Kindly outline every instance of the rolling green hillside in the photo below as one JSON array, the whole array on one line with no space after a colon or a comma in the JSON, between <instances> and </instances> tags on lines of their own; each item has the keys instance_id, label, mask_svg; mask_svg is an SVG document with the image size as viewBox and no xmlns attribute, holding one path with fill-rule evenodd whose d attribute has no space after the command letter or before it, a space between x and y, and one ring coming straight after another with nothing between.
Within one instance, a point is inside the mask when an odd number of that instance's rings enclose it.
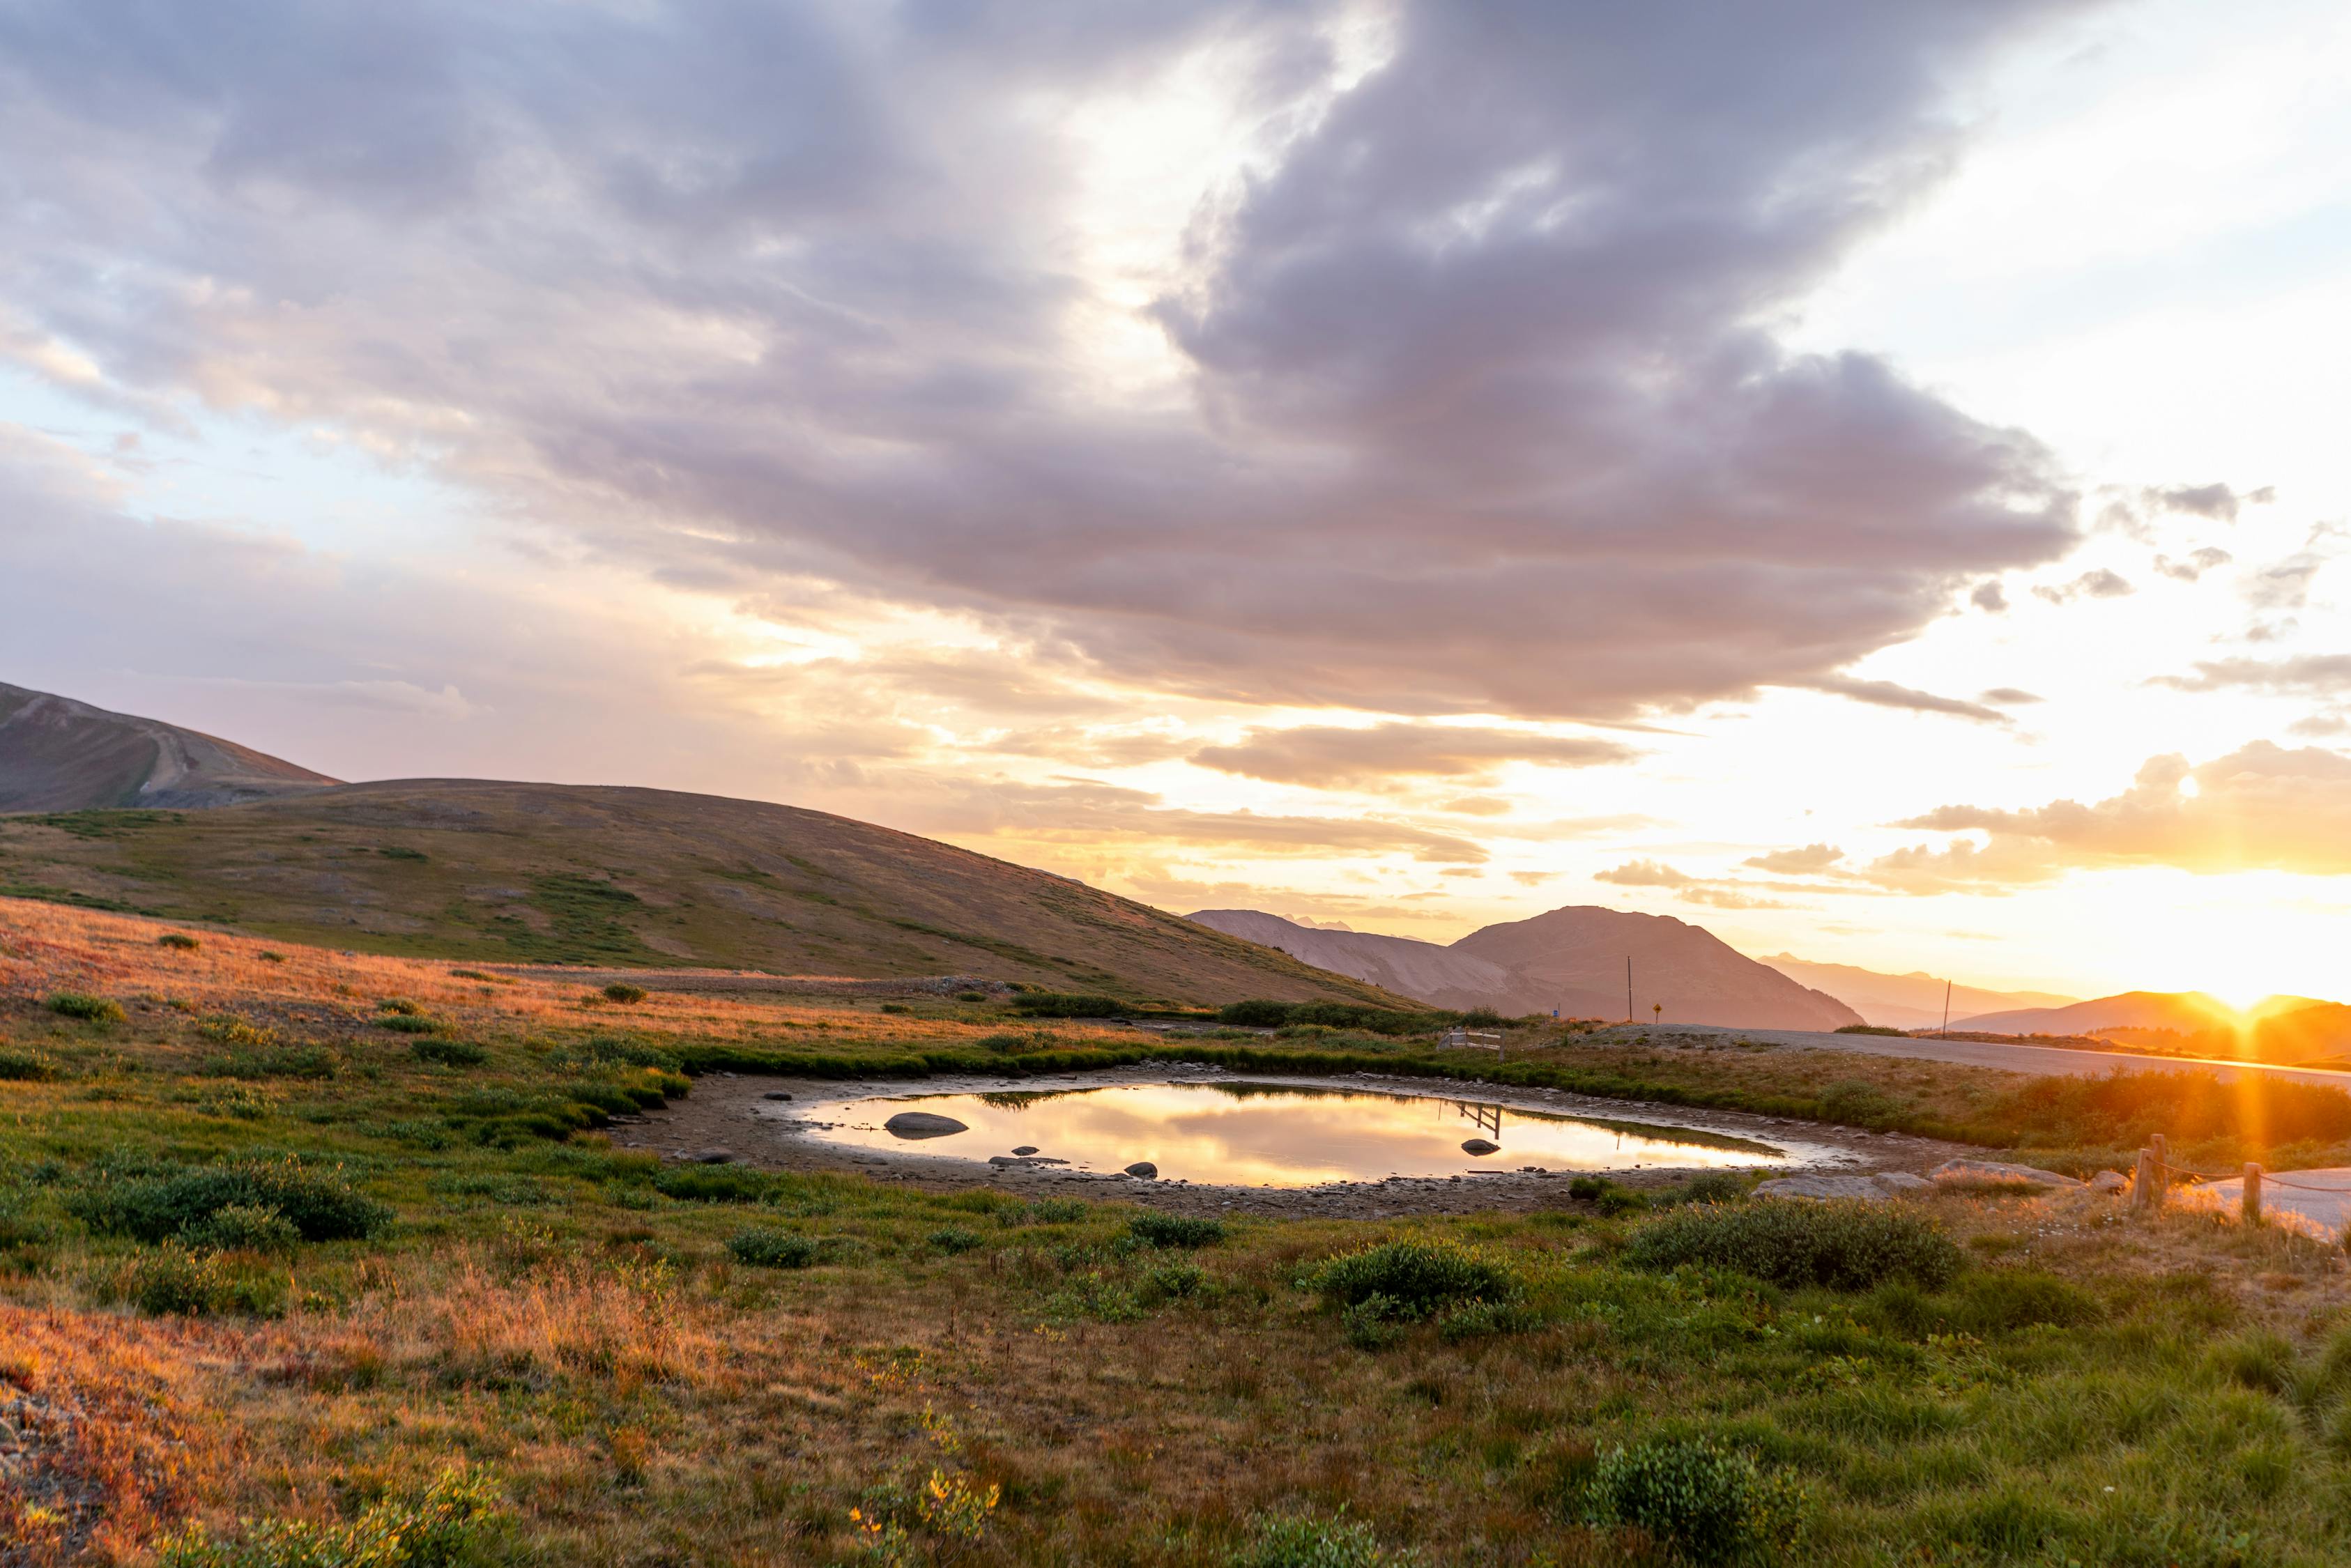
<instances>
[{"instance_id":1,"label":"rolling green hillside","mask_svg":"<svg viewBox=\"0 0 2351 1568\"><path fill-rule=\"evenodd\" d=\"M214 922L246 932L384 954L619 967L704 967L865 977L960 974L1148 999L1209 1004L1246 997L1364 1000L1410 1007L1374 988L1058 876L841 817L771 804L647 789L454 780L405 780L347 786L204 811L113 810L0 818L0 893Z\"/></svg>"}]
</instances>

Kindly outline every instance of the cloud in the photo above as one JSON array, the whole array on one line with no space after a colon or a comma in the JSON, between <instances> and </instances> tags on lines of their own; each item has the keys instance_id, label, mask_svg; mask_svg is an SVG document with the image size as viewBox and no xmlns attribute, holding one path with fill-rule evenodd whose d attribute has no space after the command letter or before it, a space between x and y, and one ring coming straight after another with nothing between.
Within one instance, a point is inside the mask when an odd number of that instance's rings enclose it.
<instances>
[{"instance_id":1,"label":"cloud","mask_svg":"<svg viewBox=\"0 0 2351 1568\"><path fill-rule=\"evenodd\" d=\"M2334 698L2351 696L2351 654L2311 654L2270 661L2247 658L2233 658L2195 663L2192 675L2156 676L2147 684L2188 692L2249 690L2276 695L2321 696Z\"/></svg>"},{"instance_id":2,"label":"cloud","mask_svg":"<svg viewBox=\"0 0 2351 1568\"><path fill-rule=\"evenodd\" d=\"M2034 595L2053 604L2064 605L2078 597L2106 599L2126 596L2134 591L2131 584L2111 570L2100 568L2084 573L2067 583L2056 586L2037 585L2031 590Z\"/></svg>"},{"instance_id":3,"label":"cloud","mask_svg":"<svg viewBox=\"0 0 2351 1568\"><path fill-rule=\"evenodd\" d=\"M2247 572L2241 582L2241 595L2247 604L2259 611L2295 610L2306 607L2311 582L2325 562L2323 557L2303 552Z\"/></svg>"},{"instance_id":4,"label":"cloud","mask_svg":"<svg viewBox=\"0 0 2351 1568\"><path fill-rule=\"evenodd\" d=\"M2319 875L2351 874L2351 757L2320 747L2292 749L2259 741L2196 767L2178 754L2149 758L2125 793L2087 805L2065 800L2022 810L1949 805L1895 825L1951 833L1981 832L1983 842L1961 838L1943 847L1914 846L1871 862L1867 873L1886 884L1917 893L1959 888L1991 890L2052 881L2073 870L2160 864L2203 874L2268 869Z\"/></svg>"},{"instance_id":5,"label":"cloud","mask_svg":"<svg viewBox=\"0 0 2351 1568\"><path fill-rule=\"evenodd\" d=\"M968 837L989 836L1052 843L1161 842L1194 850L1228 850L1278 856L1341 852L1357 855L1400 854L1425 864L1484 864L1489 852L1467 839L1406 822L1364 816L1335 818L1236 811L1210 812L1167 806L1154 793L1088 780L1051 782L998 779L940 784L927 800L903 797L893 821L919 831Z\"/></svg>"},{"instance_id":6,"label":"cloud","mask_svg":"<svg viewBox=\"0 0 2351 1568\"><path fill-rule=\"evenodd\" d=\"M1555 767L1583 767L1627 762L1640 754L1617 741L1579 737L1557 737L1495 728L1391 723L1363 728L1316 727L1254 730L1236 745L1205 747L1189 758L1201 767L1271 781L1324 789L1380 788L1399 776L1486 779L1503 764L1519 761Z\"/></svg>"},{"instance_id":7,"label":"cloud","mask_svg":"<svg viewBox=\"0 0 2351 1568\"><path fill-rule=\"evenodd\" d=\"M1698 880L1661 862L1645 859L1637 859L1593 874L1594 881L1624 886L1679 888L1695 884Z\"/></svg>"},{"instance_id":8,"label":"cloud","mask_svg":"<svg viewBox=\"0 0 2351 1568\"><path fill-rule=\"evenodd\" d=\"M2185 560L2176 561L2159 553L2154 559L2155 570L2160 574L2180 581L2195 582L2206 572L2231 561L2234 558L2229 551L2214 547L2204 547L2192 551Z\"/></svg>"},{"instance_id":9,"label":"cloud","mask_svg":"<svg viewBox=\"0 0 2351 1568\"><path fill-rule=\"evenodd\" d=\"M1832 677L1807 683L1811 688L1844 696L1865 705L1920 712L1938 713L1995 724L2010 723L2009 716L1981 704L1941 696L1881 680L1863 680L1847 677Z\"/></svg>"},{"instance_id":10,"label":"cloud","mask_svg":"<svg viewBox=\"0 0 2351 1568\"><path fill-rule=\"evenodd\" d=\"M1844 851L1825 843L1814 843L1802 847L1771 852L1747 859L1743 863L1750 867L1785 874L1807 874L1827 871L1844 859Z\"/></svg>"},{"instance_id":11,"label":"cloud","mask_svg":"<svg viewBox=\"0 0 2351 1568\"><path fill-rule=\"evenodd\" d=\"M1979 608L1992 613L2005 612L2009 605L2002 585L1997 580L1981 582L1970 592L1970 601Z\"/></svg>"},{"instance_id":12,"label":"cloud","mask_svg":"<svg viewBox=\"0 0 2351 1568\"><path fill-rule=\"evenodd\" d=\"M1699 886L1682 890L1677 895L1683 902L1729 910L1782 910L1801 907L1784 902L1746 894L1730 888L1716 886Z\"/></svg>"},{"instance_id":13,"label":"cloud","mask_svg":"<svg viewBox=\"0 0 2351 1568\"><path fill-rule=\"evenodd\" d=\"M2001 686L1988 689L1980 695L1979 700L1984 703L2004 706L2021 706L2042 703L2044 699L2032 692L2014 687Z\"/></svg>"},{"instance_id":14,"label":"cloud","mask_svg":"<svg viewBox=\"0 0 2351 1568\"><path fill-rule=\"evenodd\" d=\"M1337 704L1396 714L1603 718L1821 683L1928 625L1966 583L2058 559L2077 538L2074 494L2038 440L1973 419L1868 354L1796 354L1768 329L1956 164L1960 106L1994 52L2081 8L2075 0L1630 7L1403 0L1370 67L1334 47L1346 7L1186 0L1155 6L395 5L221 0L200 28L144 0L25 0L0 17L1 292L12 332L102 407L220 410L313 429L437 475L544 546L755 603L781 581L979 619L1018 643L1050 640L1112 681L1241 702ZM1237 154L1193 171L1122 166L1102 124L1206 77Z\"/></svg>"},{"instance_id":15,"label":"cloud","mask_svg":"<svg viewBox=\"0 0 2351 1568\"><path fill-rule=\"evenodd\" d=\"M2269 505L2276 498L2273 486L2241 491L2219 482L2197 486L2144 486L2132 490L2111 488L2100 492L2109 497L2100 511L2099 527L2118 530L2145 542L2155 536L2149 519L2164 516L2185 516L2234 525L2245 506Z\"/></svg>"}]
</instances>

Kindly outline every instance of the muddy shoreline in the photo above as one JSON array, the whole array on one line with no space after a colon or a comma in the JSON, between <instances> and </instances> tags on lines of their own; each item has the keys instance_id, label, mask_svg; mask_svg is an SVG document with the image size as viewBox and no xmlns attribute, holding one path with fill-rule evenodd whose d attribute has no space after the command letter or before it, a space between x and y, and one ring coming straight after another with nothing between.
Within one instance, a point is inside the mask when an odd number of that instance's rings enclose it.
<instances>
[{"instance_id":1,"label":"muddy shoreline","mask_svg":"<svg viewBox=\"0 0 2351 1568\"><path fill-rule=\"evenodd\" d=\"M738 1164L781 1171L852 1173L930 1191L952 1192L988 1186L1016 1196L1114 1198L1176 1212L1384 1218L1400 1215L1530 1210L1564 1206L1572 1170L1533 1174L1513 1170L1282 1188L1148 1180L1056 1167L991 1167L970 1157L923 1152L852 1148L820 1142L798 1126L810 1103L893 1095L996 1092L1008 1085L986 1074L858 1082L708 1073L699 1078L686 1100L612 1126L612 1145L680 1159L722 1151ZM1249 1082L1479 1102L1524 1110L1715 1131L1786 1147L1793 1156L1772 1173L1926 1171L1949 1158L1981 1153L1965 1145L1732 1112L1697 1113L1684 1107L1577 1095L1560 1091L1448 1082L1440 1092L1423 1080L1368 1073L1337 1076L1228 1072L1217 1068L1144 1065L1019 1081L1023 1090L1059 1090L1169 1082ZM1674 1185L1698 1168L1659 1166L1606 1173L1632 1188Z\"/></svg>"}]
</instances>

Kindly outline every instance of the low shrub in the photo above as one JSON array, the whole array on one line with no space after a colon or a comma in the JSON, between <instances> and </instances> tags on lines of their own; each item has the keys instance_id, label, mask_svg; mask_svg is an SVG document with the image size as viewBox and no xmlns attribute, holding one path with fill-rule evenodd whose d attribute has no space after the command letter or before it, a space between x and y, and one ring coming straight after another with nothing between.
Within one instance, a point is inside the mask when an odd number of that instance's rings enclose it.
<instances>
[{"instance_id":1,"label":"low shrub","mask_svg":"<svg viewBox=\"0 0 2351 1568\"><path fill-rule=\"evenodd\" d=\"M39 1051L0 1048L0 1081L26 1082L47 1081L57 1077L58 1070L56 1059Z\"/></svg>"},{"instance_id":2,"label":"low shrub","mask_svg":"<svg viewBox=\"0 0 2351 1568\"><path fill-rule=\"evenodd\" d=\"M425 852L406 846L380 847L378 853L386 859L412 862L423 862L429 858Z\"/></svg>"},{"instance_id":3,"label":"low shrub","mask_svg":"<svg viewBox=\"0 0 2351 1568\"><path fill-rule=\"evenodd\" d=\"M1132 1218L1127 1227L1127 1234L1143 1244L1156 1248L1198 1248L1221 1242L1228 1233L1222 1221L1215 1218L1150 1213Z\"/></svg>"},{"instance_id":4,"label":"low shrub","mask_svg":"<svg viewBox=\"0 0 2351 1568\"><path fill-rule=\"evenodd\" d=\"M1095 994L1032 990L1020 992L1012 999L1015 1009L1030 1016L1080 1019L1124 1017L1133 1009L1115 998Z\"/></svg>"},{"instance_id":5,"label":"low shrub","mask_svg":"<svg viewBox=\"0 0 2351 1568\"><path fill-rule=\"evenodd\" d=\"M428 1063L452 1067L468 1067L480 1065L488 1059L488 1051L478 1044L449 1039L425 1038L413 1040L410 1049L413 1057Z\"/></svg>"},{"instance_id":6,"label":"low shrub","mask_svg":"<svg viewBox=\"0 0 2351 1568\"><path fill-rule=\"evenodd\" d=\"M1453 1309L1438 1317L1437 1327L1440 1339L1450 1344L1470 1339L1524 1332L1538 1325L1539 1316L1520 1301L1476 1301Z\"/></svg>"},{"instance_id":7,"label":"low shrub","mask_svg":"<svg viewBox=\"0 0 2351 1568\"><path fill-rule=\"evenodd\" d=\"M1073 1223L1086 1219L1092 1212L1092 1206L1083 1200L1072 1198L1044 1198L1014 1205L998 1211L997 1218L999 1224L1009 1228L1030 1225L1050 1225Z\"/></svg>"},{"instance_id":8,"label":"low shrub","mask_svg":"<svg viewBox=\"0 0 2351 1568\"><path fill-rule=\"evenodd\" d=\"M309 1169L291 1159L101 1177L68 1197L67 1208L99 1234L120 1235L150 1243L193 1237L221 1211L235 1207L274 1209L291 1223L303 1241L365 1239L382 1232L393 1218L392 1211L356 1191L340 1171Z\"/></svg>"},{"instance_id":9,"label":"low shrub","mask_svg":"<svg viewBox=\"0 0 2351 1568\"><path fill-rule=\"evenodd\" d=\"M1331 1258L1307 1275L1301 1283L1343 1307L1357 1307L1375 1297L1384 1299L1385 1314L1414 1321L1453 1303L1479 1300L1515 1300L1520 1286L1507 1265L1481 1251L1452 1241L1409 1239L1374 1245Z\"/></svg>"},{"instance_id":10,"label":"low shrub","mask_svg":"<svg viewBox=\"0 0 2351 1568\"><path fill-rule=\"evenodd\" d=\"M682 1072L682 1060L671 1051L622 1035L598 1034L560 1049L551 1059L555 1065L568 1067L623 1065L657 1068L673 1074Z\"/></svg>"},{"instance_id":11,"label":"low shrub","mask_svg":"<svg viewBox=\"0 0 2351 1568\"><path fill-rule=\"evenodd\" d=\"M164 947L183 951L193 951L200 948L201 943L195 936L182 932L169 932L158 936L158 945Z\"/></svg>"},{"instance_id":12,"label":"low shrub","mask_svg":"<svg viewBox=\"0 0 2351 1568\"><path fill-rule=\"evenodd\" d=\"M166 1241L159 1248L132 1260L120 1284L120 1293L141 1312L152 1316L202 1316L227 1310L232 1287L225 1269L214 1252L193 1249L177 1241Z\"/></svg>"},{"instance_id":13,"label":"low shrub","mask_svg":"<svg viewBox=\"0 0 2351 1568\"><path fill-rule=\"evenodd\" d=\"M1856 1024L1840 1027L1834 1031L1840 1034L1905 1038L1907 1031L1895 1028L1865 1024Z\"/></svg>"},{"instance_id":14,"label":"low shrub","mask_svg":"<svg viewBox=\"0 0 2351 1568\"><path fill-rule=\"evenodd\" d=\"M629 984L617 982L602 988L601 994L605 999L620 1004L635 1004L644 1000L647 993L643 988Z\"/></svg>"},{"instance_id":15,"label":"low shrub","mask_svg":"<svg viewBox=\"0 0 2351 1568\"><path fill-rule=\"evenodd\" d=\"M1568 1190L1571 1199L1593 1203L1604 1215L1612 1217L1646 1209L1651 1204L1646 1195L1624 1186L1606 1177L1596 1176L1581 1176L1570 1180Z\"/></svg>"},{"instance_id":16,"label":"low shrub","mask_svg":"<svg viewBox=\"0 0 2351 1568\"><path fill-rule=\"evenodd\" d=\"M1154 1308L1171 1301L1193 1299L1205 1293L1209 1287L1210 1277L1206 1270L1186 1259L1161 1264L1146 1271L1136 1288L1136 1301L1144 1308Z\"/></svg>"},{"instance_id":17,"label":"low shrub","mask_svg":"<svg viewBox=\"0 0 2351 1568\"><path fill-rule=\"evenodd\" d=\"M206 1018L198 1026L198 1033L205 1039L220 1043L245 1047L264 1048L277 1046L281 1040L277 1031L232 1014L220 1014Z\"/></svg>"},{"instance_id":18,"label":"low shrub","mask_svg":"<svg viewBox=\"0 0 2351 1568\"><path fill-rule=\"evenodd\" d=\"M263 950L256 956L261 961L272 963L283 963L287 961L286 955L271 950Z\"/></svg>"},{"instance_id":19,"label":"low shrub","mask_svg":"<svg viewBox=\"0 0 2351 1568\"><path fill-rule=\"evenodd\" d=\"M420 1013L407 1012L390 1012L378 1017L374 1021L378 1027L397 1032L411 1034L427 1034L438 1031L443 1027L438 1020Z\"/></svg>"},{"instance_id":20,"label":"low shrub","mask_svg":"<svg viewBox=\"0 0 2351 1568\"><path fill-rule=\"evenodd\" d=\"M883 1014L904 1015L910 1014L912 1009L908 1005L897 1003L887 1003L882 1005L879 1009Z\"/></svg>"},{"instance_id":21,"label":"low shrub","mask_svg":"<svg viewBox=\"0 0 2351 1568\"><path fill-rule=\"evenodd\" d=\"M967 1228L948 1227L931 1233L927 1239L929 1245L941 1251L957 1255L971 1250L981 1245L982 1238L976 1232Z\"/></svg>"},{"instance_id":22,"label":"low shrub","mask_svg":"<svg viewBox=\"0 0 2351 1568\"><path fill-rule=\"evenodd\" d=\"M760 1171L744 1166L684 1165L667 1167L654 1174L653 1186L666 1196L686 1201L758 1203L775 1186L774 1179Z\"/></svg>"},{"instance_id":23,"label":"low shrub","mask_svg":"<svg viewBox=\"0 0 2351 1568\"><path fill-rule=\"evenodd\" d=\"M280 1520L244 1521L228 1540L215 1540L201 1524L193 1523L158 1542L157 1568L448 1568L482 1560L486 1537L502 1512L499 1493L485 1476L448 1470L420 1495L377 1501L353 1520L325 1523Z\"/></svg>"},{"instance_id":24,"label":"low shrub","mask_svg":"<svg viewBox=\"0 0 2351 1568\"><path fill-rule=\"evenodd\" d=\"M199 1071L208 1076L249 1079L287 1078L329 1079L337 1075L340 1064L333 1052L320 1045L292 1047L282 1046L238 1051L208 1058L200 1065Z\"/></svg>"},{"instance_id":25,"label":"low shrub","mask_svg":"<svg viewBox=\"0 0 2351 1568\"><path fill-rule=\"evenodd\" d=\"M1259 1514L1251 1522L1249 1541L1229 1556L1230 1568L1405 1568L1417 1560L1414 1553L1384 1552L1368 1522L1348 1520L1343 1512L1335 1516Z\"/></svg>"},{"instance_id":26,"label":"low shrub","mask_svg":"<svg viewBox=\"0 0 2351 1568\"><path fill-rule=\"evenodd\" d=\"M1786 1288L1819 1286L1844 1291L1868 1290L1888 1280L1904 1279L1928 1290L1941 1288L1959 1273L1963 1260L1959 1249L1931 1220L1901 1208L1856 1201L1819 1202L1771 1199L1737 1206L1709 1205L1682 1209L1644 1226L1629 1241L1624 1258L1634 1267L1665 1270L1692 1264L1743 1272Z\"/></svg>"},{"instance_id":27,"label":"low shrub","mask_svg":"<svg viewBox=\"0 0 2351 1568\"><path fill-rule=\"evenodd\" d=\"M1802 1526L1805 1497L1792 1477L1761 1469L1752 1458L1707 1440L1665 1438L1612 1449L1600 1458L1587 1490L1588 1517L1594 1524L1636 1527L1688 1561L1700 1564L1780 1560L1792 1551Z\"/></svg>"},{"instance_id":28,"label":"low shrub","mask_svg":"<svg viewBox=\"0 0 2351 1568\"><path fill-rule=\"evenodd\" d=\"M740 1262L758 1267L779 1269L806 1269L818 1260L819 1244L811 1239L794 1232L764 1228L741 1231L728 1240L727 1249Z\"/></svg>"},{"instance_id":29,"label":"low shrub","mask_svg":"<svg viewBox=\"0 0 2351 1568\"><path fill-rule=\"evenodd\" d=\"M423 1010L421 1005L405 998L389 997L379 999L377 1006L380 1011L405 1016L421 1016Z\"/></svg>"},{"instance_id":30,"label":"low shrub","mask_svg":"<svg viewBox=\"0 0 2351 1568\"><path fill-rule=\"evenodd\" d=\"M185 1239L191 1246L219 1251L248 1250L274 1255L292 1254L302 1239L295 1224L273 1207L235 1204L223 1207L185 1230Z\"/></svg>"},{"instance_id":31,"label":"low shrub","mask_svg":"<svg viewBox=\"0 0 2351 1568\"><path fill-rule=\"evenodd\" d=\"M47 1004L51 1011L65 1017L94 1023L108 1024L120 1022L126 1016L120 1005L110 999L83 993L61 992L50 996Z\"/></svg>"}]
</instances>

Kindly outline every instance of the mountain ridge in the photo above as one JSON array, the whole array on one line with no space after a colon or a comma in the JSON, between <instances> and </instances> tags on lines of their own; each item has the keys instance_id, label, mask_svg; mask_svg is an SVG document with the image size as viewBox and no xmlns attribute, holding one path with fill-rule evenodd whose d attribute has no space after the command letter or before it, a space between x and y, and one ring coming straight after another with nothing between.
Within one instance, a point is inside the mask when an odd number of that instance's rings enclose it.
<instances>
[{"instance_id":1,"label":"mountain ridge","mask_svg":"<svg viewBox=\"0 0 2351 1568\"><path fill-rule=\"evenodd\" d=\"M0 682L0 813L113 808L199 809L335 785L340 780L231 741L153 719L113 712L74 699Z\"/></svg>"}]
</instances>

